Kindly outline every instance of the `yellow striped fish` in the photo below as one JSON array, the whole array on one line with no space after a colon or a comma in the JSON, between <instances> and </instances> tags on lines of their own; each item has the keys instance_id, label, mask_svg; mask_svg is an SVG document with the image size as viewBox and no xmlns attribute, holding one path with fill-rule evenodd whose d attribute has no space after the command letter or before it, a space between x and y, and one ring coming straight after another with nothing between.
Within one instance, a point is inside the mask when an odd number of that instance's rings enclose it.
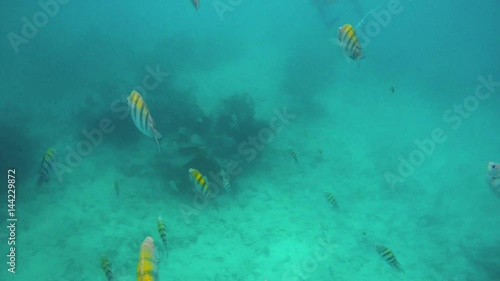
<instances>
[{"instance_id":1,"label":"yellow striped fish","mask_svg":"<svg viewBox=\"0 0 500 281\"><path fill-rule=\"evenodd\" d=\"M376 250L381 257L391 266L401 272L404 272L395 256L394 255L391 250L386 247L382 245L376 245Z\"/></svg>"},{"instance_id":2,"label":"yellow striped fish","mask_svg":"<svg viewBox=\"0 0 500 281\"><path fill-rule=\"evenodd\" d=\"M361 50L361 46L359 42L354 29L351 24L345 24L338 29L338 36L339 42L344 51L348 57L359 62L359 60L365 57Z\"/></svg>"},{"instance_id":3,"label":"yellow striped fish","mask_svg":"<svg viewBox=\"0 0 500 281\"><path fill-rule=\"evenodd\" d=\"M140 93L134 90L129 96L127 100L131 115L133 121L136 127L145 135L154 139L158 146L160 152L160 147L159 142L162 137L160 133L155 129L155 123L148 108L148 107Z\"/></svg>"},{"instance_id":4,"label":"yellow striped fish","mask_svg":"<svg viewBox=\"0 0 500 281\"><path fill-rule=\"evenodd\" d=\"M227 192L229 192L231 190L231 186L230 182L229 175L225 170L221 170L221 173L220 171L223 187L226 191Z\"/></svg>"},{"instance_id":5,"label":"yellow striped fish","mask_svg":"<svg viewBox=\"0 0 500 281\"><path fill-rule=\"evenodd\" d=\"M103 256L101 260L101 267L103 270L106 276L106 279L109 281L113 281L113 275L110 261L108 260L106 256Z\"/></svg>"},{"instance_id":6,"label":"yellow striped fish","mask_svg":"<svg viewBox=\"0 0 500 281\"><path fill-rule=\"evenodd\" d=\"M158 217L157 222L158 226L158 230L162 241L165 247L165 251L167 247L166 229L162 218L160 217Z\"/></svg>"},{"instance_id":7,"label":"yellow striped fish","mask_svg":"<svg viewBox=\"0 0 500 281\"><path fill-rule=\"evenodd\" d=\"M201 193L204 197L212 199L214 197L209 187L208 183L207 178L202 175L198 170L191 168L189 170L190 177L193 182L195 186L195 189Z\"/></svg>"},{"instance_id":8,"label":"yellow striped fish","mask_svg":"<svg viewBox=\"0 0 500 281\"><path fill-rule=\"evenodd\" d=\"M334 196L331 192L325 192L325 197L326 195L327 200L332 206L333 207L336 209L338 209L338 207L336 199Z\"/></svg>"},{"instance_id":9,"label":"yellow striped fish","mask_svg":"<svg viewBox=\"0 0 500 281\"><path fill-rule=\"evenodd\" d=\"M156 251L154 241L151 237L146 237L141 245L138 264L137 267L137 281L153 281L158 280L158 260Z\"/></svg>"},{"instance_id":10,"label":"yellow striped fish","mask_svg":"<svg viewBox=\"0 0 500 281\"><path fill-rule=\"evenodd\" d=\"M50 179L50 175L54 170L54 165L57 160L56 154L55 150L50 148L46 152L42 160L41 165L39 171L40 176L38 180L38 186L39 186L43 183L47 183Z\"/></svg>"}]
</instances>

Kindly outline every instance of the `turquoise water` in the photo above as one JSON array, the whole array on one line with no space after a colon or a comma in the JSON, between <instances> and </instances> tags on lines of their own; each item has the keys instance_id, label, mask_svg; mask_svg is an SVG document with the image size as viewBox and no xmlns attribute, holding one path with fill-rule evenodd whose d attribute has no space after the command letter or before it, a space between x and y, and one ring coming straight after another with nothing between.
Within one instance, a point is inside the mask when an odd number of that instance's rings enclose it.
<instances>
[{"instance_id":1,"label":"turquoise water","mask_svg":"<svg viewBox=\"0 0 500 281\"><path fill-rule=\"evenodd\" d=\"M6 181L0 218L1 280L107 280L100 263L103 254L110 260L115 281L135 280L141 243L148 235L155 239L160 280L361 280L500 281L500 200L486 184L486 166L489 161L500 161L499 113L500 73L499 1L381 1L377 0L293 1L201 0L198 13L190 1L94 1L5 1L0 6L2 106L0 167ZM141 92L162 137L160 154L154 140L138 131L131 119L126 101L133 88ZM337 39L337 29L348 22L354 26L365 57L358 62L346 57ZM187 170L193 167L205 175L216 200L211 202L195 192ZM48 183L38 184L40 164L48 148L58 150ZM9 217L7 171L15 168L15 212ZM375 245L384 245L392 251L404 272L390 266L377 252ZM163 217L167 231L168 249L162 244L156 218ZM228 172L231 191L223 189L220 170ZM335 196L338 209L332 207L323 194L330 191ZM14 231L9 232L7 218L17 218Z\"/></svg>"}]
</instances>

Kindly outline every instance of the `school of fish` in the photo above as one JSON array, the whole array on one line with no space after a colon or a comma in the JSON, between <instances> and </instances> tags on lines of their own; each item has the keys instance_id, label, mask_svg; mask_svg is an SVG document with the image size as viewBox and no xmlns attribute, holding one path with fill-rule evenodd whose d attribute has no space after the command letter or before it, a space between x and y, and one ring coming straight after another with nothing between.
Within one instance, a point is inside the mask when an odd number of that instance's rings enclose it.
<instances>
[{"instance_id":1,"label":"school of fish","mask_svg":"<svg viewBox=\"0 0 500 281\"><path fill-rule=\"evenodd\" d=\"M142 95L137 90L133 90L127 98L127 104L133 124L140 132L153 140L157 147L159 152L161 152L160 142L162 138L161 133L157 130L156 125L148 106ZM158 253L153 238L148 235L140 245L137 266L137 281L159 281L159 262ZM347 23L338 28L338 41L344 53L351 59L358 62L365 57L354 27ZM38 186L49 182L55 171L58 160L55 149L50 148L43 155L39 170L39 176L37 182ZM205 198L213 200L217 195L209 184L207 178L198 170L190 167L188 174L196 192L200 193ZM490 161L487 165L487 183L493 193L500 197L500 164ZM399 272L404 272L401 265L391 249L383 245L377 244L375 250L383 261ZM114 281L112 265L106 255L101 257L101 267L107 281ZM157 230L164 247L164 251L167 251L167 235L165 223L162 218L157 217ZM229 175L225 170L221 170L220 175L223 189L227 192L231 191L231 184ZM338 202L332 192L326 191L324 195L329 205L338 211ZM288 154L296 164L299 164L299 158L295 150L289 147ZM192 4L198 13L200 10L200 0L191 0ZM115 196L120 197L120 189L117 181L114 181ZM391 92L394 93L394 87L391 87Z\"/></svg>"}]
</instances>

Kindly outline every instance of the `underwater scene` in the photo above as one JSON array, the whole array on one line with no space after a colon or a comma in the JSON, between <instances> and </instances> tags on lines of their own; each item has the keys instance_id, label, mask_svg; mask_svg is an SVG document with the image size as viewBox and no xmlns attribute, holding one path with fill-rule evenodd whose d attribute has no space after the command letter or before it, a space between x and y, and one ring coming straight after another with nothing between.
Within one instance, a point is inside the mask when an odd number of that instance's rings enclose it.
<instances>
[{"instance_id":1,"label":"underwater scene","mask_svg":"<svg viewBox=\"0 0 500 281\"><path fill-rule=\"evenodd\" d=\"M0 130L0 171L3 175L0 215L0 281L81 281L341 281L500 281L500 2L496 0L295 0L283 1L243 0L184 0L118 1L39 0L35 1L3 1L0 5L0 80L2 87Z\"/></svg>"}]
</instances>

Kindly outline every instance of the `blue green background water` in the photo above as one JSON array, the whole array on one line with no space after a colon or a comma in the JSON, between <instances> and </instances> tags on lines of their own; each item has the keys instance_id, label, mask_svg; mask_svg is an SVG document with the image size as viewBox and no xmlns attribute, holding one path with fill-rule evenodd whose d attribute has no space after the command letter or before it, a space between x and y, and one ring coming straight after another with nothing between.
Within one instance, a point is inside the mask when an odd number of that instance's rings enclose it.
<instances>
[{"instance_id":1,"label":"blue green background water","mask_svg":"<svg viewBox=\"0 0 500 281\"><path fill-rule=\"evenodd\" d=\"M359 64L346 58L336 41L338 27L347 22L355 27L368 12L384 3L376 12L386 11L388 2L339 0L332 4L316 4L311 1L201 1L199 14L189 1L68 1L28 38L23 36L23 16L30 22L43 8L35 1L5 1L0 4L0 79L2 87L0 169L6 175L8 167L17 169L16 208L16 275L7 272L7 183L3 183L1 246L0 280L106 280L99 263L103 253L111 260L116 280L134 280L140 243L149 235L155 239L160 256L159 273L161 280L416 280L500 281L500 202L484 182L487 161L500 161L499 117L500 87L482 88L485 99L473 98L481 79L500 81L499 1L400 1L398 11L384 24L369 14L357 29L371 35L361 44L366 57ZM123 108L130 90L141 86L151 67L169 73L155 88L142 92L163 137L161 154L152 139L140 134ZM232 191L218 193L216 206L195 206L187 169L198 168L216 186L210 175L229 163L240 163L231 179ZM38 168L46 149L57 148L60 163L69 169L59 178L37 188ZM67 156L88 140L83 131L97 130L102 119L111 121L113 129L77 161ZM384 244L394 252L406 273L399 273L381 260L373 245ZM419 154L418 142L432 137L435 130L443 133L432 152ZM169 245L168 256L162 247L156 227L157 216L165 220ZM270 130L270 121L285 108L291 118L276 132ZM322 192L331 191L336 197L340 210L333 210ZM197 213L187 220L181 209L191 208ZM232 6L225 12L217 11L217 3ZM400 168L413 155L415 165ZM26 39L17 46L10 41L21 36ZM297 153L298 163L289 155L289 148ZM465 102L465 114L455 111ZM250 142L255 136L259 143L254 147ZM114 182L119 184L119 195L115 193Z\"/></svg>"}]
</instances>

